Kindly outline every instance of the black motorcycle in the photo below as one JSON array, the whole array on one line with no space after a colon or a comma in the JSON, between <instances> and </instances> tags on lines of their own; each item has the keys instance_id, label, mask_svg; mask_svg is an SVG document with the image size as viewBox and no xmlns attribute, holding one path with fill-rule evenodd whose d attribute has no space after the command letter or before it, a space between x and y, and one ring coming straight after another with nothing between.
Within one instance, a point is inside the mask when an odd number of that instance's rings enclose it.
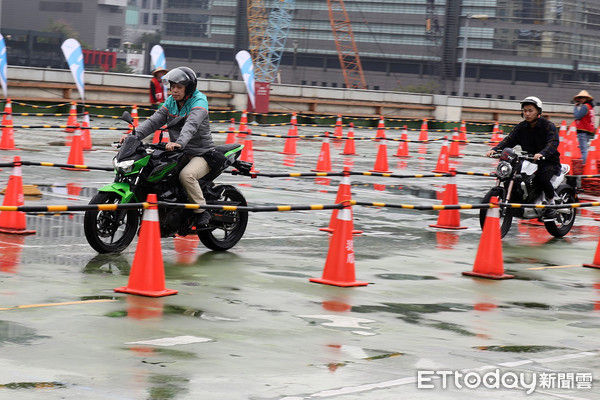
<instances>
[{"instance_id":1,"label":"black motorcycle","mask_svg":"<svg viewBox=\"0 0 600 400\"><path fill-rule=\"evenodd\" d=\"M184 166L182 162L183 151L166 151L165 143L145 144L131 134L121 145L115 144L119 151L112 161L116 174L114 182L99 189L98 193L92 198L89 204L119 204L144 202L148 194L155 193L159 202L180 203L189 203L186 192L179 181L179 173ZM206 210L210 213L211 219L207 226L200 229L194 227L194 210L180 207L161 207L159 209L160 232L162 237L197 234L201 242L210 250L223 251L232 248L243 237L248 221L248 213L235 210ZM98 253L117 253L123 251L133 240L141 223L143 210L139 209L95 210L85 212L84 221L84 230L87 241ZM238 159L244 145L238 144L216 145L216 151L223 154L225 161L220 168L214 169L199 181L207 204L226 206L246 206L247 202L242 193L232 185L216 185L213 181L228 167L233 167L238 174L249 176L252 164ZM179 117L170 122L165 130L182 123L184 118ZM121 118L133 126L133 117L126 111Z\"/></svg>"},{"instance_id":2,"label":"black motorcycle","mask_svg":"<svg viewBox=\"0 0 600 400\"><path fill-rule=\"evenodd\" d=\"M500 159L496 169L496 186L490 189L482 199L482 203L489 203L492 197L498 197L500 203L512 203L546 205L546 200L542 189L533 183L538 166L533 157L526 154L519 155L511 148L506 148L492 156ZM576 208L558 208L556 218L544 218L545 208L514 208L505 205L500 207L500 218L501 238L509 232L513 218L528 219L536 219L544 223L546 230L555 237L562 237L569 233L575 221L576 213ZM576 177L567 176L570 168L567 164L561 164L561 172L552 178L551 182L555 190L555 205L574 203L577 202ZM480 214L480 224L483 229L488 209L481 209Z\"/></svg>"}]
</instances>

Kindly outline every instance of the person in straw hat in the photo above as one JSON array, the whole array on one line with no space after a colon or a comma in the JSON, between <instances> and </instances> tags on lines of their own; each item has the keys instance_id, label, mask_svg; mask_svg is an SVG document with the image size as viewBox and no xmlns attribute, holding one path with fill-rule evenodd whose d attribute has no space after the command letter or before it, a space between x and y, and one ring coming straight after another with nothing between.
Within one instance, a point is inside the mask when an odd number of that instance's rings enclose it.
<instances>
[{"instance_id":1,"label":"person in straw hat","mask_svg":"<svg viewBox=\"0 0 600 400\"><path fill-rule=\"evenodd\" d=\"M578 94L574 96L573 100L575 104L574 111L574 116L577 132L578 141L583 163L585 164L588 152L588 141L594 137L595 127L595 116L593 98L587 90L581 90Z\"/></svg>"},{"instance_id":2,"label":"person in straw hat","mask_svg":"<svg viewBox=\"0 0 600 400\"><path fill-rule=\"evenodd\" d=\"M150 86L150 103L158 109L166 99L167 95L167 90L166 86L162 83L162 77L169 71L164 68L158 67L152 71L153 78L151 79Z\"/></svg>"}]
</instances>

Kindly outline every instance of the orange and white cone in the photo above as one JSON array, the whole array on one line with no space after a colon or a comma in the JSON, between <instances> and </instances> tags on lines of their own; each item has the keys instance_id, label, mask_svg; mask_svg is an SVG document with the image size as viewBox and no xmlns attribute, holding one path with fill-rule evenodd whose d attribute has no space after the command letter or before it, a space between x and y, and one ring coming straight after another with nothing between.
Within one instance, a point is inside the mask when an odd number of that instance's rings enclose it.
<instances>
[{"instance_id":1,"label":"orange and white cone","mask_svg":"<svg viewBox=\"0 0 600 400\"><path fill-rule=\"evenodd\" d=\"M248 122L247 114L247 110L243 110L238 130L239 131L238 135L238 139L244 139L246 135L248 128L247 124Z\"/></svg>"},{"instance_id":2,"label":"orange and white cone","mask_svg":"<svg viewBox=\"0 0 600 400\"><path fill-rule=\"evenodd\" d=\"M331 162L330 151L329 132L325 132L325 137L323 140L316 168L311 170L315 172L331 172Z\"/></svg>"},{"instance_id":3,"label":"orange and white cone","mask_svg":"<svg viewBox=\"0 0 600 400\"><path fill-rule=\"evenodd\" d=\"M297 131L297 120L296 113L292 113L291 124L289 129L284 147L284 150L279 154L292 155L299 155L296 150L296 146L298 138Z\"/></svg>"},{"instance_id":4,"label":"orange and white cone","mask_svg":"<svg viewBox=\"0 0 600 400\"><path fill-rule=\"evenodd\" d=\"M353 221L351 207L349 206L339 210L337 217L337 225L331 237L329 244L329 249L323 273L321 278L314 278L308 279L312 282L342 287L365 286L368 282L357 281L355 277L355 259L353 238L352 234L353 230Z\"/></svg>"},{"instance_id":5,"label":"orange and white cone","mask_svg":"<svg viewBox=\"0 0 600 400\"><path fill-rule=\"evenodd\" d=\"M597 161L597 157L596 142L594 139L590 144L588 151L586 162L583 172L584 175L598 175Z\"/></svg>"},{"instance_id":6,"label":"orange and white cone","mask_svg":"<svg viewBox=\"0 0 600 400\"><path fill-rule=\"evenodd\" d=\"M446 229L465 229L468 227L460 226L460 215L459 210L444 209L439 211L437 223L429 226L432 227ZM442 202L442 205L454 205L458 204L458 199L456 183L456 173L454 169L450 170L451 175L445 189Z\"/></svg>"},{"instance_id":7,"label":"orange and white cone","mask_svg":"<svg viewBox=\"0 0 600 400\"><path fill-rule=\"evenodd\" d=\"M139 125L139 117L137 104L132 106L131 114L133 121L132 126L134 127L138 127ZM130 133L134 130L130 129L127 133Z\"/></svg>"},{"instance_id":8,"label":"orange and white cone","mask_svg":"<svg viewBox=\"0 0 600 400\"><path fill-rule=\"evenodd\" d=\"M2 136L0 142L0 150L16 150L14 142L14 131L12 113L12 104L10 99L7 99L4 109L4 113L2 123Z\"/></svg>"},{"instance_id":9,"label":"orange and white cone","mask_svg":"<svg viewBox=\"0 0 600 400\"><path fill-rule=\"evenodd\" d=\"M161 128L156 130L153 137L152 144L156 144L160 142L164 143L168 143L169 141L169 135L168 131L164 130L167 127L164 124Z\"/></svg>"},{"instance_id":10,"label":"orange and white cone","mask_svg":"<svg viewBox=\"0 0 600 400\"><path fill-rule=\"evenodd\" d=\"M410 157L408 147L408 140L407 127L405 124L401 137L401 139L398 146L397 153L393 156L398 157L406 158Z\"/></svg>"},{"instance_id":11,"label":"orange and white cone","mask_svg":"<svg viewBox=\"0 0 600 400\"><path fill-rule=\"evenodd\" d=\"M240 155L240 161L244 161L248 162L252 164L251 171L249 172L255 173L260 171L254 169L255 164L254 163L253 149L252 134L251 129L247 128L247 134L245 134L244 146Z\"/></svg>"},{"instance_id":12,"label":"orange and white cone","mask_svg":"<svg viewBox=\"0 0 600 400\"><path fill-rule=\"evenodd\" d=\"M495 207L488 210L484 224L483 231L480 240L475 262L473 267L473 271L462 272L463 275L497 280L514 278L513 275L504 274L501 236L499 218L499 208ZM498 198L493 196L490 203L498 204Z\"/></svg>"},{"instance_id":13,"label":"orange and white cone","mask_svg":"<svg viewBox=\"0 0 600 400\"><path fill-rule=\"evenodd\" d=\"M76 130L78 126L77 117L77 103L75 102L71 102L71 105L68 118L67 121L67 126L64 130L64 132L71 133L72 133Z\"/></svg>"},{"instance_id":14,"label":"orange and white cone","mask_svg":"<svg viewBox=\"0 0 600 400\"><path fill-rule=\"evenodd\" d=\"M72 137L70 152L68 157L67 164L70 164L80 166L85 166L82 146L81 129L77 129ZM89 169L82 168L66 167L61 167L62 169L69 170L85 171L89 171Z\"/></svg>"},{"instance_id":15,"label":"orange and white cone","mask_svg":"<svg viewBox=\"0 0 600 400\"><path fill-rule=\"evenodd\" d=\"M467 139L467 131L466 124L464 120L462 120L461 123L459 136L459 140L464 141L468 140Z\"/></svg>"},{"instance_id":16,"label":"orange and white cone","mask_svg":"<svg viewBox=\"0 0 600 400\"><path fill-rule=\"evenodd\" d=\"M380 139L380 143L378 147L378 151L375 164L374 163L374 168L370 170L370 172L387 173L393 172L389 170L388 166L387 147L385 139Z\"/></svg>"},{"instance_id":17,"label":"orange and white cone","mask_svg":"<svg viewBox=\"0 0 600 400\"><path fill-rule=\"evenodd\" d=\"M158 297L176 294L179 291L165 288L165 276L161 245L161 239L158 206L157 205L157 198L155 194L149 194L146 201L150 203L149 208L144 211L136 249L127 286L116 288L113 290L116 292L132 294L151 297Z\"/></svg>"},{"instance_id":18,"label":"orange and white cone","mask_svg":"<svg viewBox=\"0 0 600 400\"><path fill-rule=\"evenodd\" d=\"M437 173L449 173L449 157L448 142L447 137L444 137L444 141L438 159L436 167L432 172Z\"/></svg>"},{"instance_id":19,"label":"orange and white cone","mask_svg":"<svg viewBox=\"0 0 600 400\"><path fill-rule=\"evenodd\" d=\"M385 130L385 125L384 118L385 117L381 116L380 117L378 124L376 135L376 140L382 139L386 139Z\"/></svg>"},{"instance_id":20,"label":"orange and white cone","mask_svg":"<svg viewBox=\"0 0 600 400\"><path fill-rule=\"evenodd\" d=\"M498 122L496 122L493 127L491 140L490 138L491 145L494 145L498 143L502 140L502 138L500 134L500 131Z\"/></svg>"},{"instance_id":21,"label":"orange and white cone","mask_svg":"<svg viewBox=\"0 0 600 400\"><path fill-rule=\"evenodd\" d=\"M335 126L334 131L334 135L333 135L335 139L341 139L344 137L343 136L342 116L338 115Z\"/></svg>"},{"instance_id":22,"label":"orange and white cone","mask_svg":"<svg viewBox=\"0 0 600 400\"><path fill-rule=\"evenodd\" d=\"M348 202L352 200L351 188L350 175L350 167L346 166L343 172L343 176L340 182L335 202L337 204ZM337 222L338 209L334 209L331 216L328 228L319 228L319 230L331 233L335 230ZM352 233L355 234L361 234L363 231L353 230Z\"/></svg>"},{"instance_id":23,"label":"orange and white cone","mask_svg":"<svg viewBox=\"0 0 600 400\"><path fill-rule=\"evenodd\" d=\"M81 128L82 132L82 148L85 152L86 151L92 150L92 142L91 138L89 112L85 111L83 116Z\"/></svg>"},{"instance_id":24,"label":"orange and white cone","mask_svg":"<svg viewBox=\"0 0 600 400\"><path fill-rule=\"evenodd\" d=\"M424 119L421 125L421 128L419 138L418 140L421 141L428 141L428 130L427 119Z\"/></svg>"},{"instance_id":25,"label":"orange and white cone","mask_svg":"<svg viewBox=\"0 0 600 400\"><path fill-rule=\"evenodd\" d=\"M574 121L573 121L568 130L569 141L571 145L570 144L571 155L572 159L576 159L577 160L582 158L578 143L577 132L576 126Z\"/></svg>"},{"instance_id":26,"label":"orange and white cone","mask_svg":"<svg viewBox=\"0 0 600 400\"><path fill-rule=\"evenodd\" d=\"M230 144L235 143L235 139L236 135L235 130L236 132L235 119L231 117L230 122L230 126L227 132L227 136L226 139L225 144Z\"/></svg>"},{"instance_id":27,"label":"orange and white cone","mask_svg":"<svg viewBox=\"0 0 600 400\"><path fill-rule=\"evenodd\" d=\"M356 155L355 143L354 134L354 123L350 122L352 123L349 123L349 127L346 139L345 140L344 149L342 153L340 154L345 155Z\"/></svg>"},{"instance_id":28,"label":"orange and white cone","mask_svg":"<svg viewBox=\"0 0 600 400\"><path fill-rule=\"evenodd\" d=\"M22 164L19 156L15 156L13 163L14 167L6 189L2 206L15 207L24 206L24 198L22 176ZM21 211L10 211L0 211L0 232L14 234L35 234L36 230L26 230L26 214Z\"/></svg>"},{"instance_id":29,"label":"orange and white cone","mask_svg":"<svg viewBox=\"0 0 600 400\"><path fill-rule=\"evenodd\" d=\"M458 158L463 157L460 153L460 149L459 142L460 141L458 131L457 133L457 128L454 128L454 130L449 150L449 157Z\"/></svg>"}]
</instances>

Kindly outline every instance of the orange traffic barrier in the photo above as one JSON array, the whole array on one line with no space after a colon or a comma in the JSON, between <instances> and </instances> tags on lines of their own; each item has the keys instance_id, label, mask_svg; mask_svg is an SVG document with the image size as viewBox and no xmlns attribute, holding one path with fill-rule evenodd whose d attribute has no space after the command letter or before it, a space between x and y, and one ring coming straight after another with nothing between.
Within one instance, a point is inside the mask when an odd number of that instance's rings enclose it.
<instances>
[{"instance_id":1,"label":"orange traffic barrier","mask_svg":"<svg viewBox=\"0 0 600 400\"><path fill-rule=\"evenodd\" d=\"M84 158L82 146L81 131L80 129L77 129L74 134L72 138L71 146L69 155L67 163L75 165L84 165ZM89 171L89 169L79 168L61 167L62 169L69 170L85 171Z\"/></svg>"},{"instance_id":2,"label":"orange traffic barrier","mask_svg":"<svg viewBox=\"0 0 600 400\"><path fill-rule=\"evenodd\" d=\"M12 104L10 99L7 99L4 109L4 113L2 123L2 136L0 142L0 150L16 150L14 142L14 132L12 114Z\"/></svg>"},{"instance_id":3,"label":"orange traffic barrier","mask_svg":"<svg viewBox=\"0 0 600 400\"><path fill-rule=\"evenodd\" d=\"M440 210L438 217L437 224L429 225L432 227L447 229L465 229L468 227L460 226L460 215L459 210ZM450 173L451 175L445 189L443 196L442 205L458 204L458 199L456 181L456 173L454 169L450 169Z\"/></svg>"},{"instance_id":4,"label":"orange traffic barrier","mask_svg":"<svg viewBox=\"0 0 600 400\"><path fill-rule=\"evenodd\" d=\"M340 154L345 155L356 155L355 143L354 134L354 123L349 123L349 127L345 143L343 152Z\"/></svg>"},{"instance_id":5,"label":"orange traffic barrier","mask_svg":"<svg viewBox=\"0 0 600 400\"><path fill-rule=\"evenodd\" d=\"M352 213L350 205L340 210L337 216L337 225L334 230L330 240L328 253L323 273L321 278L309 278L311 282L343 287L364 286L368 284L368 282L357 281L355 277L355 261L353 239L352 233L353 229Z\"/></svg>"},{"instance_id":6,"label":"orange traffic barrier","mask_svg":"<svg viewBox=\"0 0 600 400\"><path fill-rule=\"evenodd\" d=\"M125 293L151 297L158 297L176 294L179 291L165 288L165 276L161 245L161 239L157 198L155 194L149 194L146 201L151 204L144 212L140 230L139 237L127 286L115 288L115 292Z\"/></svg>"},{"instance_id":7,"label":"orange traffic barrier","mask_svg":"<svg viewBox=\"0 0 600 400\"><path fill-rule=\"evenodd\" d=\"M408 158L410 157L408 149L408 143L407 126L405 125L401 136L401 140L398 146L397 153L393 156L397 157Z\"/></svg>"},{"instance_id":8,"label":"orange traffic barrier","mask_svg":"<svg viewBox=\"0 0 600 400\"><path fill-rule=\"evenodd\" d=\"M325 137L323 140L316 168L311 171L318 172L331 172L331 164L330 149L329 136L329 132L325 132Z\"/></svg>"},{"instance_id":9,"label":"orange traffic barrier","mask_svg":"<svg viewBox=\"0 0 600 400\"><path fill-rule=\"evenodd\" d=\"M387 149L386 140L382 138L378 147L378 151L375 163L374 168L370 170L370 172L387 173L393 172L389 170L388 165Z\"/></svg>"},{"instance_id":10,"label":"orange traffic barrier","mask_svg":"<svg viewBox=\"0 0 600 400\"><path fill-rule=\"evenodd\" d=\"M235 143L235 139L236 135L235 131L236 129L235 124L235 120L236 119L232 118L230 120L230 126L227 132L228 133L226 139L225 144L228 144Z\"/></svg>"},{"instance_id":11,"label":"orange traffic barrier","mask_svg":"<svg viewBox=\"0 0 600 400\"><path fill-rule=\"evenodd\" d=\"M69 115L67 121L67 127L63 130L68 133L72 133L77 129L74 127L78 126L77 117L77 103L73 101L70 108Z\"/></svg>"},{"instance_id":12,"label":"orange traffic barrier","mask_svg":"<svg viewBox=\"0 0 600 400\"><path fill-rule=\"evenodd\" d=\"M15 156L13 162L14 166L4 195L3 206L14 206L16 207L24 205L24 198L22 176L22 164L19 156ZM36 230L26 230L26 216L24 212L18 211L0 211L0 232L4 233L19 234L34 234Z\"/></svg>"},{"instance_id":13,"label":"orange traffic barrier","mask_svg":"<svg viewBox=\"0 0 600 400\"><path fill-rule=\"evenodd\" d=\"M501 237L499 218L499 208L490 208L487 212L482 234L480 240L475 262L473 267L473 271L462 272L463 275L497 280L514 278L515 277L504 273ZM492 197L491 202L498 205L498 197Z\"/></svg>"},{"instance_id":14,"label":"orange traffic barrier","mask_svg":"<svg viewBox=\"0 0 600 400\"><path fill-rule=\"evenodd\" d=\"M382 139L386 139L385 130L384 116L380 116L380 118L378 124L376 135L376 140Z\"/></svg>"},{"instance_id":15,"label":"orange traffic barrier","mask_svg":"<svg viewBox=\"0 0 600 400\"><path fill-rule=\"evenodd\" d=\"M444 137L444 141L438 159L437 164L435 168L432 172L439 173L449 173L449 156L448 141L447 137Z\"/></svg>"}]
</instances>

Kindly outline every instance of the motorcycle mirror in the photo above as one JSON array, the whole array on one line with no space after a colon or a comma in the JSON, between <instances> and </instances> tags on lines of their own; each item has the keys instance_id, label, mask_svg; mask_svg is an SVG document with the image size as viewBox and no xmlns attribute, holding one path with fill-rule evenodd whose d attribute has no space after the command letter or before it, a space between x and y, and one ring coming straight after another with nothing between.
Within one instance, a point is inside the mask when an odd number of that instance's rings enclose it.
<instances>
[{"instance_id":1,"label":"motorcycle mirror","mask_svg":"<svg viewBox=\"0 0 600 400\"><path fill-rule=\"evenodd\" d=\"M121 117L121 119L130 124L133 124L134 120L130 113L128 111L124 111Z\"/></svg>"}]
</instances>

